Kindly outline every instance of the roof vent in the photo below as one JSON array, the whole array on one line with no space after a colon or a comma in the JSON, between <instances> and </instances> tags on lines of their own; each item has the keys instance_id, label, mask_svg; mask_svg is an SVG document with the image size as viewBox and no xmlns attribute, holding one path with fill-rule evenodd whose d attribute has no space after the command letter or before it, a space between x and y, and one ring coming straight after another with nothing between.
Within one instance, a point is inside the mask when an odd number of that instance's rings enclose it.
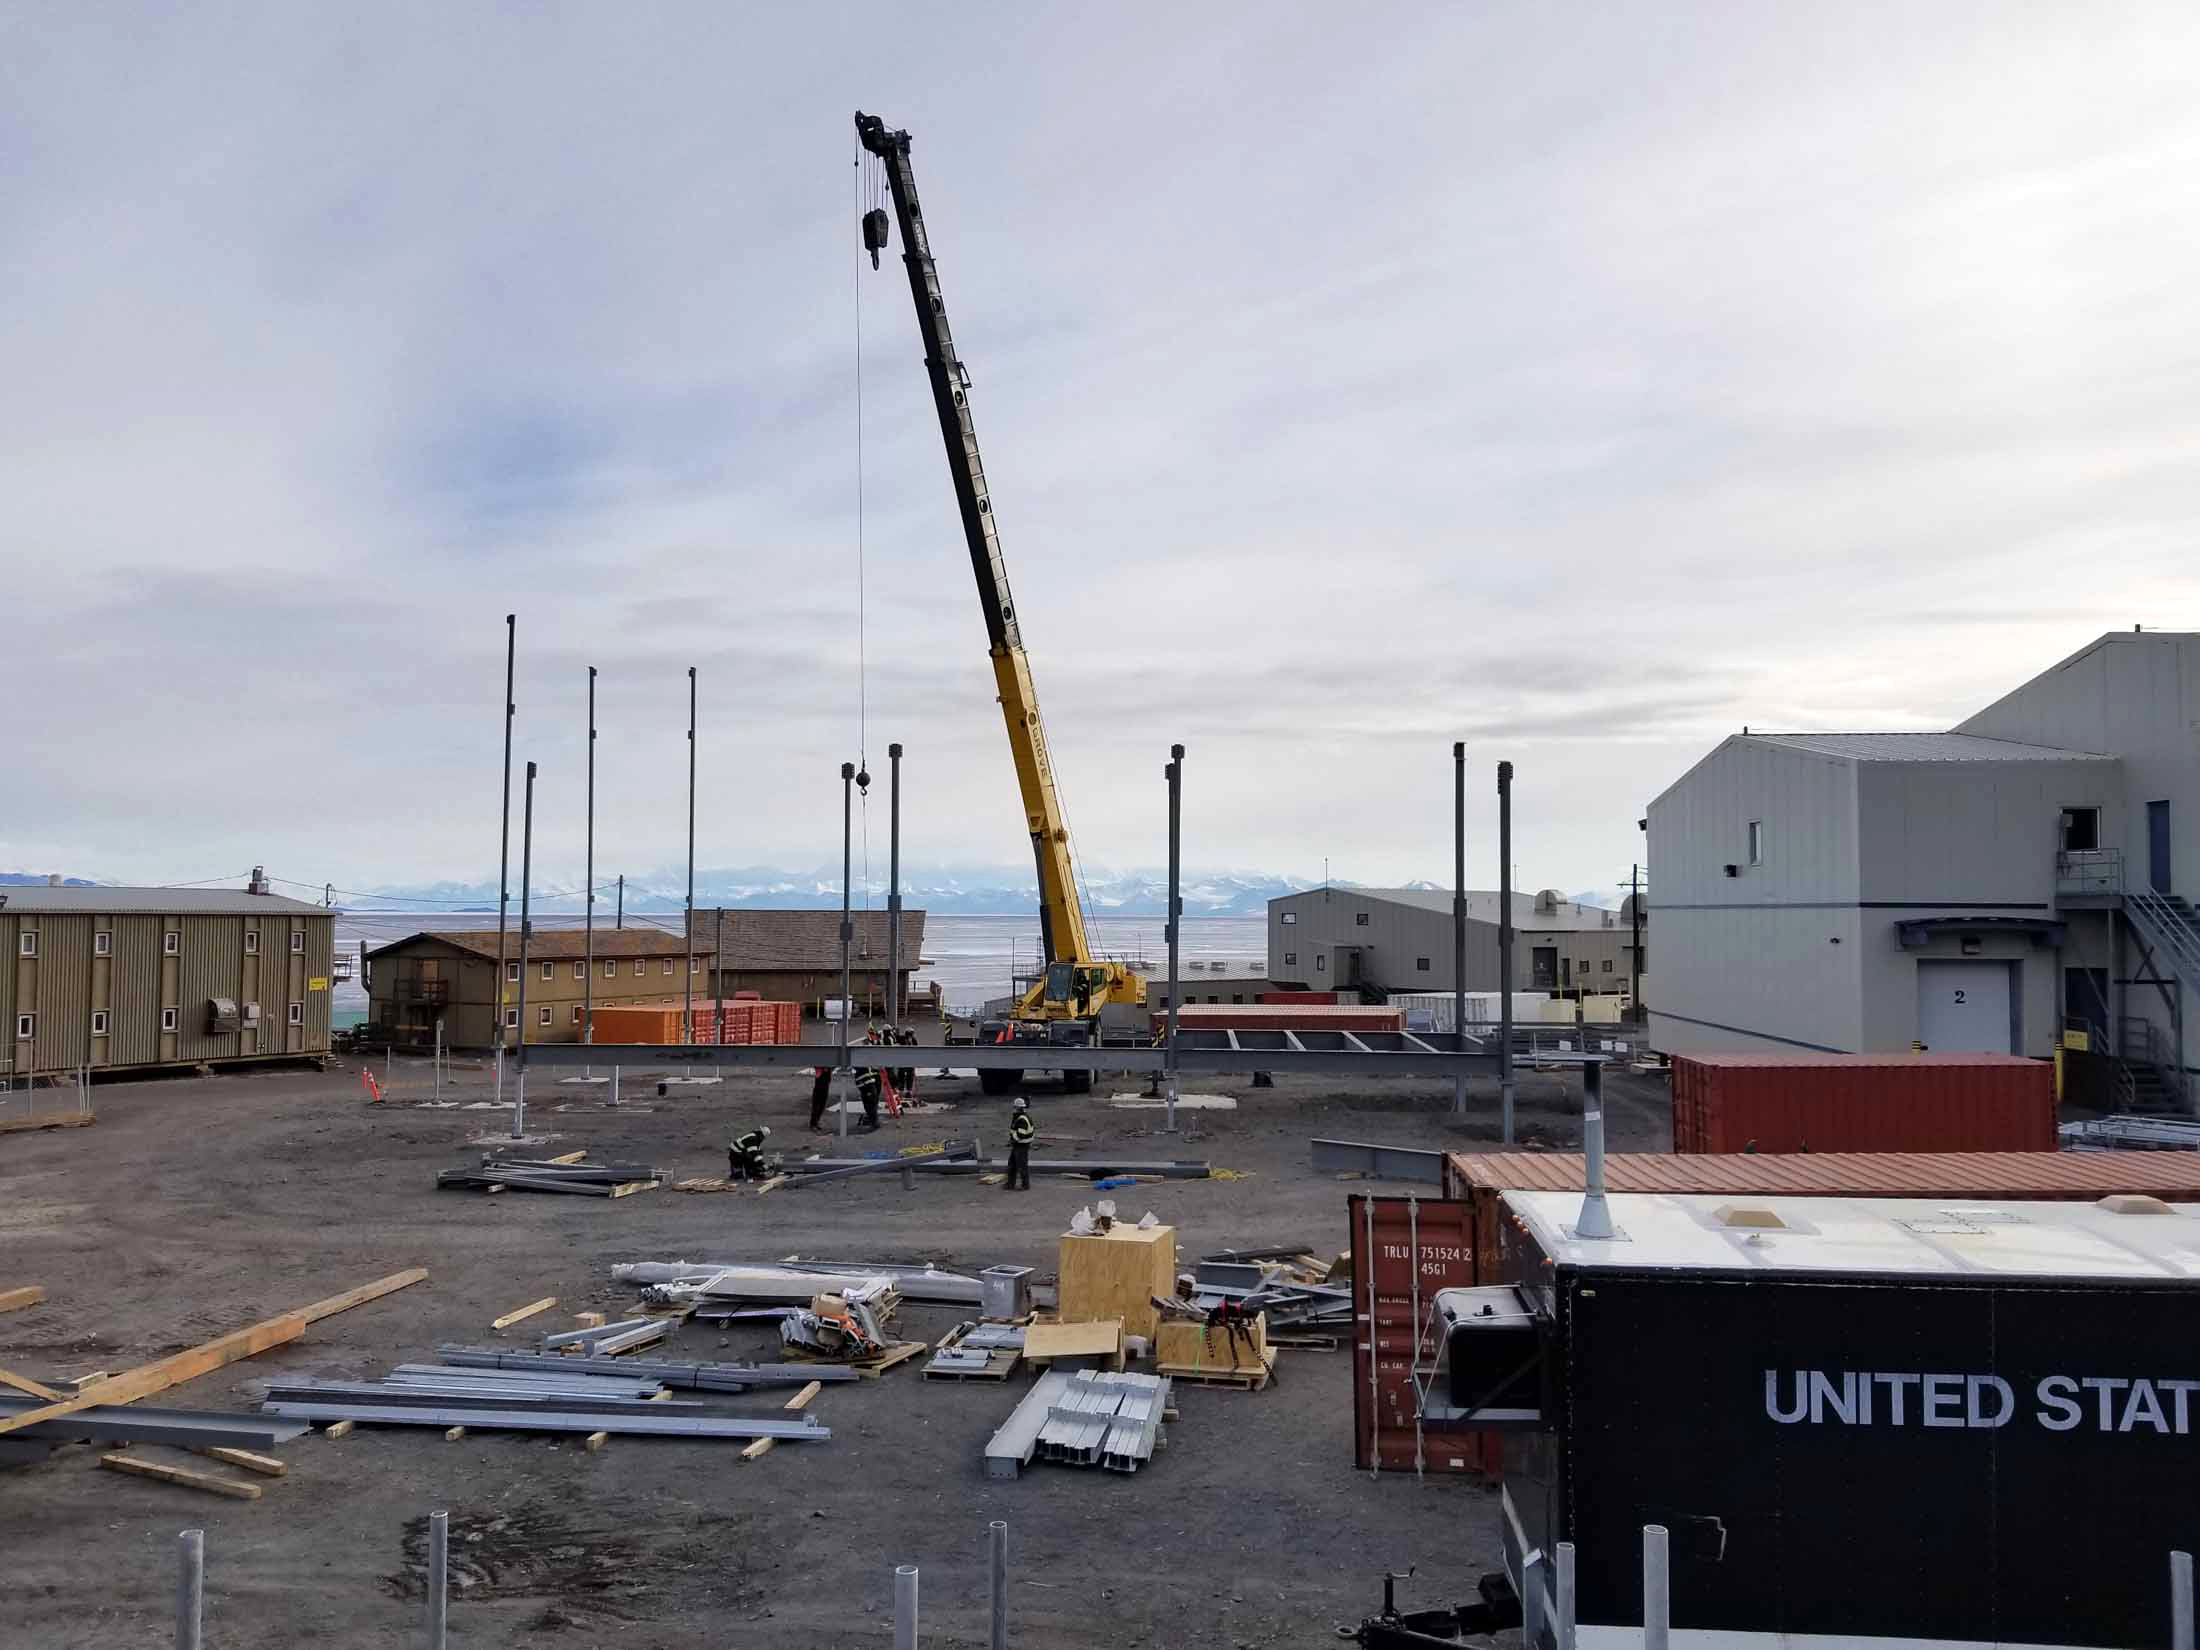
<instances>
[{"instance_id":1,"label":"roof vent","mask_svg":"<svg viewBox=\"0 0 2200 1650\"><path fill-rule=\"evenodd\" d=\"M2148 1194L2110 1194L2099 1199L2097 1206L2109 1213L2131 1215L2167 1215L2175 1212L2166 1201Z\"/></svg>"},{"instance_id":2,"label":"roof vent","mask_svg":"<svg viewBox=\"0 0 2200 1650\"><path fill-rule=\"evenodd\" d=\"M1740 1229L1786 1229L1786 1222L1770 1207L1730 1204L1720 1206L1714 1213L1714 1218L1721 1226Z\"/></svg>"},{"instance_id":3,"label":"roof vent","mask_svg":"<svg viewBox=\"0 0 2200 1650\"><path fill-rule=\"evenodd\" d=\"M1547 888L1539 891L1535 899L1535 909L1540 913L1555 913L1565 901L1565 896L1560 890Z\"/></svg>"}]
</instances>

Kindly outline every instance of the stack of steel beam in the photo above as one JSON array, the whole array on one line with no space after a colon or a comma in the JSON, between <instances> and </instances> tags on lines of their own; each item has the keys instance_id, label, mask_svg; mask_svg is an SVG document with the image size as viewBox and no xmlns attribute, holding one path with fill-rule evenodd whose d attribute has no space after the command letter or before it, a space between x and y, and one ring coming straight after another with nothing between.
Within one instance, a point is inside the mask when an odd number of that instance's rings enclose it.
<instances>
[{"instance_id":1,"label":"stack of steel beam","mask_svg":"<svg viewBox=\"0 0 2200 1650\"><path fill-rule=\"evenodd\" d=\"M812 1364L752 1364L685 1362L652 1359L569 1356L515 1351L499 1347L477 1348L445 1344L437 1349L445 1365L463 1369L496 1369L607 1374L656 1381L670 1388L738 1393L753 1387L800 1386L813 1380L831 1383L860 1379L857 1370L840 1366ZM404 1365L400 1371L434 1370L436 1366Z\"/></svg>"},{"instance_id":2,"label":"stack of steel beam","mask_svg":"<svg viewBox=\"0 0 2200 1650\"><path fill-rule=\"evenodd\" d=\"M438 1189L521 1190L603 1197L617 1196L630 1189L652 1186L667 1180L669 1171L642 1164L558 1163L484 1155L478 1167L441 1171L437 1178Z\"/></svg>"},{"instance_id":3,"label":"stack of steel beam","mask_svg":"<svg viewBox=\"0 0 2200 1650\"><path fill-rule=\"evenodd\" d=\"M48 1445L83 1440L124 1443L173 1444L189 1448L226 1447L266 1452L311 1430L304 1423L273 1418L264 1414L169 1409L140 1404L94 1406L57 1419L33 1423L7 1436ZM0 1418L46 1406L51 1400L0 1391Z\"/></svg>"},{"instance_id":4,"label":"stack of steel beam","mask_svg":"<svg viewBox=\"0 0 2200 1650\"><path fill-rule=\"evenodd\" d=\"M544 1334L541 1345L545 1351L576 1349L579 1356L607 1357L652 1344L665 1338L673 1325L670 1319L639 1316L614 1323L569 1331Z\"/></svg>"},{"instance_id":5,"label":"stack of steel beam","mask_svg":"<svg viewBox=\"0 0 2200 1650\"><path fill-rule=\"evenodd\" d=\"M989 1477L1013 1477L1034 1457L1125 1472L1136 1471L1166 1439L1161 1424L1171 1384L1168 1378L1121 1372L1050 1372L1040 1377L988 1443L986 1454Z\"/></svg>"},{"instance_id":6,"label":"stack of steel beam","mask_svg":"<svg viewBox=\"0 0 2200 1650\"><path fill-rule=\"evenodd\" d=\"M1208 1313L1225 1304L1266 1313L1270 1332L1285 1334L1330 1335L1348 1332L1353 1322L1353 1294L1350 1287L1299 1282L1286 1266L1265 1261L1211 1258L1200 1263L1194 1275L1192 1305Z\"/></svg>"}]
</instances>

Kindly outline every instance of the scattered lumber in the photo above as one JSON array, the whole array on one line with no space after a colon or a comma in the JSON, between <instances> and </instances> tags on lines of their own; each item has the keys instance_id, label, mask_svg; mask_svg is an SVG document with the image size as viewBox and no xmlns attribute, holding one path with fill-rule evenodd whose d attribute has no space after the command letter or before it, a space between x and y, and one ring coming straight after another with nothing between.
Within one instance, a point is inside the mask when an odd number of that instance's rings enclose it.
<instances>
[{"instance_id":1,"label":"scattered lumber","mask_svg":"<svg viewBox=\"0 0 2200 1650\"><path fill-rule=\"evenodd\" d=\"M218 1446L208 1446L197 1451L211 1458L265 1476L283 1476L287 1474L287 1464L277 1458L248 1450Z\"/></svg>"},{"instance_id":2,"label":"scattered lumber","mask_svg":"<svg viewBox=\"0 0 2200 1650\"><path fill-rule=\"evenodd\" d=\"M323 1429L324 1436L339 1439L348 1435L354 1429L355 1423L351 1418L334 1422Z\"/></svg>"},{"instance_id":3,"label":"scattered lumber","mask_svg":"<svg viewBox=\"0 0 2200 1650\"><path fill-rule=\"evenodd\" d=\"M52 1401L61 1401L65 1395L53 1389L4 1369L0 1369L0 1384L31 1396Z\"/></svg>"},{"instance_id":4,"label":"scattered lumber","mask_svg":"<svg viewBox=\"0 0 2200 1650\"><path fill-rule=\"evenodd\" d=\"M0 1292L0 1313L31 1307L41 1303L46 1299L46 1292L41 1286L23 1286Z\"/></svg>"},{"instance_id":5,"label":"scattered lumber","mask_svg":"<svg viewBox=\"0 0 2200 1650\"><path fill-rule=\"evenodd\" d=\"M804 1411L822 1390L822 1382L813 1379L783 1406L784 1410L794 1412ZM777 1439L768 1437L756 1440L743 1448L739 1457L745 1462L754 1461L770 1451L776 1443Z\"/></svg>"},{"instance_id":6,"label":"scattered lumber","mask_svg":"<svg viewBox=\"0 0 2200 1650\"><path fill-rule=\"evenodd\" d=\"M559 1298L553 1296L542 1298L505 1314L493 1320L492 1329L501 1330L556 1306Z\"/></svg>"},{"instance_id":7,"label":"scattered lumber","mask_svg":"<svg viewBox=\"0 0 2200 1650\"><path fill-rule=\"evenodd\" d=\"M129 1403L298 1338L310 1324L426 1279L426 1269L412 1268L247 1327L141 1367L114 1375L75 1396L0 1419L0 1435L92 1407Z\"/></svg>"},{"instance_id":8,"label":"scattered lumber","mask_svg":"<svg viewBox=\"0 0 2200 1650\"><path fill-rule=\"evenodd\" d=\"M154 1479L184 1487L245 1500L259 1500L263 1493L260 1486L226 1478L216 1475L120 1453L105 1453L100 1458L99 1465L104 1468Z\"/></svg>"}]
</instances>

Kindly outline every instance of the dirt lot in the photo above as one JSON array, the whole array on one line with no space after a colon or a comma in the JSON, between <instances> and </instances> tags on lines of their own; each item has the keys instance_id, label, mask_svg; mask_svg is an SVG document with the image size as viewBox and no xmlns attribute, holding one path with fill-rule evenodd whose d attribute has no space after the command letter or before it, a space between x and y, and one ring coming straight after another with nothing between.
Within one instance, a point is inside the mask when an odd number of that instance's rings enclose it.
<instances>
[{"instance_id":1,"label":"dirt lot","mask_svg":"<svg viewBox=\"0 0 2200 1650\"><path fill-rule=\"evenodd\" d=\"M0 1478L0 1547L9 1557L9 1644L132 1649L169 1642L175 1531L207 1530L209 1643L235 1650L412 1643L426 1511L451 1510L456 1645L620 1644L626 1650L770 1650L889 1643L893 1565L921 1565L925 1644L985 1642L985 1523L1010 1523L1012 1643L1063 1647L1321 1645L1379 1603L1381 1572L1417 1566L1419 1603L1465 1600L1497 1558L1494 1496L1459 1479L1371 1478L1352 1469L1347 1353L1288 1351L1269 1391L1180 1390L1181 1417L1152 1467L1133 1476L1039 1465L1012 1483L984 1477L981 1449L1024 1385L921 1381L910 1364L878 1381L828 1388L814 1408L834 1438L741 1463L735 1445L618 1439L599 1454L539 1438L386 1429L286 1445L290 1473L249 1504L94 1470L95 1451L79 1446ZM366 1105L356 1068L106 1086L94 1128L0 1137L0 1286L44 1284L47 1304L0 1317L0 1364L35 1378L123 1369L411 1264L429 1267L430 1281L314 1326L303 1340L179 1388L157 1402L200 1409L248 1405L271 1373L372 1376L448 1341L521 1343L578 1310L628 1307L608 1268L621 1259L828 1256L1053 1267L1055 1238L1089 1191L1060 1179L1015 1196L962 1179L902 1190L894 1176L759 1197L661 1192L615 1200L436 1192L433 1176L509 1126L501 1112ZM1443 1085L1287 1081L1272 1091L1229 1086L1244 1109L1186 1113L1182 1140L1162 1136L1158 1113L1112 1109L1105 1096L1036 1099L1043 1131L1079 1137L1043 1151L1206 1157L1248 1179L1157 1184L1117 1194L1132 1217L1148 1208L1179 1227L1180 1253L1294 1241L1343 1248L1347 1186L1308 1169L1306 1139L1317 1134L1440 1147L1493 1140L1494 1087L1454 1121ZM723 1139L752 1118L803 1144L804 1082L781 1075L656 1095L630 1082L622 1112L537 1081L528 1123L557 1144L700 1176L724 1173ZM1004 1110L969 1083L926 1084L958 1111L894 1122L872 1145L1004 1132ZM1621 1076L1606 1085L1615 1148L1664 1145L1663 1085ZM1555 1078L1523 1077L1522 1137L1570 1145L1579 1103ZM672 1344L682 1356L768 1354L767 1333L689 1327ZM952 1308L904 1307L903 1330L934 1339L956 1320ZM547 1293L560 1307L498 1338L490 1319ZM425 1088L426 1068L398 1064L399 1090Z\"/></svg>"}]
</instances>

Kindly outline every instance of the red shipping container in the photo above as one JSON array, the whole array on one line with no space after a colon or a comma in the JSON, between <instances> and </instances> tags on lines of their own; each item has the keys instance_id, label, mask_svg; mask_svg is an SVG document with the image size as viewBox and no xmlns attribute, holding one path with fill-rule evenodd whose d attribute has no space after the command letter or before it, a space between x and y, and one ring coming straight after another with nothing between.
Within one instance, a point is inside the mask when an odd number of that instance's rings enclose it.
<instances>
[{"instance_id":1,"label":"red shipping container","mask_svg":"<svg viewBox=\"0 0 2200 1650\"><path fill-rule=\"evenodd\" d=\"M1682 1153L2053 1151L2059 1146L2052 1066L2048 1062L1983 1053L1857 1055L1724 1053L1673 1057L1671 1075L1674 1152Z\"/></svg>"},{"instance_id":2,"label":"red shipping container","mask_svg":"<svg viewBox=\"0 0 2200 1650\"><path fill-rule=\"evenodd\" d=\"M1261 1004L1334 1005L1339 1001L1339 994L1334 991L1293 991L1285 990L1258 993L1256 1001Z\"/></svg>"},{"instance_id":3,"label":"red shipping container","mask_svg":"<svg viewBox=\"0 0 2200 1650\"><path fill-rule=\"evenodd\" d=\"M1439 1350L1430 1328L1434 1292L1442 1288L1470 1286L1475 1280L1472 1203L1424 1198L1352 1196L1348 1198L1354 1303L1352 1384L1356 1465L1363 1469L1451 1472L1496 1470L1495 1434L1427 1431L1421 1427L1414 1371L1417 1347L1423 1364L1432 1364Z\"/></svg>"}]
</instances>

